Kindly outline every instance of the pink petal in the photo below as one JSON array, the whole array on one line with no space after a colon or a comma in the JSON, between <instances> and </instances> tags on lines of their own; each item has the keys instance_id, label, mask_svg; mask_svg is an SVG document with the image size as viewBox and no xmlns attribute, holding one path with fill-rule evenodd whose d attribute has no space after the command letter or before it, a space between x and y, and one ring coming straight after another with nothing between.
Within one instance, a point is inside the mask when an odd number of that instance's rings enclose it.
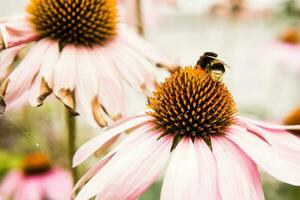
<instances>
[{"instance_id":1,"label":"pink petal","mask_svg":"<svg viewBox=\"0 0 300 200\"><path fill-rule=\"evenodd\" d=\"M40 95L40 89L41 77L39 73L35 78L33 82L32 83L31 87L30 87L28 96L30 104L35 107L40 105L40 103L38 99Z\"/></svg>"},{"instance_id":2,"label":"pink petal","mask_svg":"<svg viewBox=\"0 0 300 200\"><path fill-rule=\"evenodd\" d=\"M114 66L113 60L109 58L110 56L115 57L115 54L108 55L109 53L106 48L101 48L98 53L94 54L95 61L100 68L101 66L101 70L98 70L98 75L97 73L100 88L99 86L98 97L103 100L103 104L106 109L111 116L115 116L119 114L124 114L125 110L124 106L124 99L125 93L124 95L123 87L120 76L118 72ZM107 87L108 83L111 87Z\"/></svg>"},{"instance_id":3,"label":"pink petal","mask_svg":"<svg viewBox=\"0 0 300 200\"><path fill-rule=\"evenodd\" d=\"M204 199L213 199L217 200L221 199L219 190L218 186L217 175L217 169L216 162L213 155L211 150L207 145L202 139L196 139L194 142L196 153L198 158L200 175L199 179L201 188L199 188L199 197L201 197Z\"/></svg>"},{"instance_id":4,"label":"pink petal","mask_svg":"<svg viewBox=\"0 0 300 200\"><path fill-rule=\"evenodd\" d=\"M227 137L239 146L254 162L271 175L280 180L287 183L299 186L300 184L300 172L299 153L295 153L295 151L291 151L288 149L285 151L281 148L274 147L267 143L263 140L254 134L249 132L245 129L238 127L233 127L227 135Z\"/></svg>"},{"instance_id":5,"label":"pink petal","mask_svg":"<svg viewBox=\"0 0 300 200\"><path fill-rule=\"evenodd\" d=\"M300 130L300 125L280 125L272 124L260 121L249 119L244 117L240 117L239 115L238 119L242 122L246 123L250 123L254 124L263 128L273 129L280 130Z\"/></svg>"},{"instance_id":6,"label":"pink petal","mask_svg":"<svg viewBox=\"0 0 300 200\"><path fill-rule=\"evenodd\" d=\"M120 42L119 46L118 44L118 49L120 53L120 55L124 55L124 58L126 58L128 65L127 70L131 70L133 74L135 74L137 78L139 78L140 85L141 85L145 84L146 88L150 91L154 89L155 88L154 84L155 80L154 73L154 69L153 64L152 64L145 58L144 58L138 53L131 48L126 45L125 45Z\"/></svg>"},{"instance_id":7,"label":"pink petal","mask_svg":"<svg viewBox=\"0 0 300 200\"><path fill-rule=\"evenodd\" d=\"M135 199L139 196L157 179L167 163L170 153L169 151L171 147L171 139L166 137L159 140L157 140L159 133L156 134L149 132L144 134L144 139L136 141L124 147L112 158L110 162L105 165L83 188L79 193L75 200L85 200L97 195L99 199L118 199L131 200Z\"/></svg>"},{"instance_id":8,"label":"pink petal","mask_svg":"<svg viewBox=\"0 0 300 200\"><path fill-rule=\"evenodd\" d=\"M85 160L103 145L116 135L120 134L124 131L131 128L142 124L146 122L152 118L148 116L142 116L144 117L131 118L123 123L106 131L106 132L100 134L91 140L80 147L75 154L73 160L73 167L77 166Z\"/></svg>"},{"instance_id":9,"label":"pink petal","mask_svg":"<svg viewBox=\"0 0 300 200\"><path fill-rule=\"evenodd\" d=\"M133 49L135 50L149 59L153 62L158 63L156 62L161 62L163 63L172 65L174 63L171 63L169 59L161 53L149 43L147 42L138 35L137 33L125 26L121 26L119 32L119 36L121 40Z\"/></svg>"},{"instance_id":10,"label":"pink petal","mask_svg":"<svg viewBox=\"0 0 300 200\"><path fill-rule=\"evenodd\" d=\"M42 180L41 182L42 186L42 191L43 189L46 198L50 200L70 200L73 186L73 181L71 175L68 171L64 171L60 169L54 169L46 175L45 176Z\"/></svg>"},{"instance_id":11,"label":"pink petal","mask_svg":"<svg viewBox=\"0 0 300 200\"><path fill-rule=\"evenodd\" d=\"M81 49L77 49L78 54L76 66L72 69L76 71L76 94L75 92L76 100L76 106L78 113L94 127L99 127L95 120L93 116L93 110L92 105L93 99L97 97L98 93L99 84L98 83L98 79L101 78L97 76L97 70L101 70L96 67L95 63L89 54L88 50L84 48L79 48Z\"/></svg>"},{"instance_id":12,"label":"pink petal","mask_svg":"<svg viewBox=\"0 0 300 200\"><path fill-rule=\"evenodd\" d=\"M19 52L23 47L24 46L19 46L17 47L16 47L8 49L5 50L0 53L0 77L4 71L5 73L5 71L13 62L15 58Z\"/></svg>"},{"instance_id":13,"label":"pink petal","mask_svg":"<svg viewBox=\"0 0 300 200\"><path fill-rule=\"evenodd\" d=\"M40 71L41 77L43 77L47 83L50 88L54 87L53 86L53 82L54 70L58 63L60 54L58 44L57 42L52 42L54 43L51 43L45 54L45 56L42 63Z\"/></svg>"},{"instance_id":14,"label":"pink petal","mask_svg":"<svg viewBox=\"0 0 300 200\"><path fill-rule=\"evenodd\" d=\"M294 151L294 155L296 156L300 155L300 138L295 135L283 130L264 129L255 125L250 123L246 123L247 130L248 130L254 133L263 138L270 144L275 148L283 152L286 151L290 151L290 152Z\"/></svg>"},{"instance_id":15,"label":"pink petal","mask_svg":"<svg viewBox=\"0 0 300 200\"><path fill-rule=\"evenodd\" d=\"M25 16L22 16L24 17L7 20L1 24L0 29L1 32L4 39L4 41L6 48L9 48L17 46L28 43L34 41L38 39L38 36L36 32L32 29Z\"/></svg>"},{"instance_id":16,"label":"pink petal","mask_svg":"<svg viewBox=\"0 0 300 200\"><path fill-rule=\"evenodd\" d=\"M212 141L213 152L217 164L218 172L218 179L220 192L223 200L260 200L264 199L264 195L262 189L259 178L259 175L256 166L250 158L244 153L233 143L224 137L213 137L211 141Z\"/></svg>"},{"instance_id":17,"label":"pink petal","mask_svg":"<svg viewBox=\"0 0 300 200\"><path fill-rule=\"evenodd\" d=\"M171 160L167 169L162 188L161 197L162 200L178 200L187 199L191 200L206 199L217 199L218 194L216 180L216 170L215 165L212 154L209 149L207 145L202 141L194 141L198 144L193 144L192 139L182 139L175 149L172 156Z\"/></svg>"},{"instance_id":18,"label":"pink petal","mask_svg":"<svg viewBox=\"0 0 300 200\"><path fill-rule=\"evenodd\" d=\"M28 177L24 179L17 189L17 190L14 196L14 199L19 200L43 200L43 195L41 186L41 182L40 177L37 177L29 178Z\"/></svg>"},{"instance_id":19,"label":"pink petal","mask_svg":"<svg viewBox=\"0 0 300 200\"><path fill-rule=\"evenodd\" d=\"M119 114L124 114L125 110L124 106L125 104L124 98L125 96L121 82L121 79L117 70L115 69L114 64L110 56L115 57L116 55L108 53L107 48L101 48L96 52L92 55L94 59L97 68L102 70L97 70L97 74L99 86L98 95L99 99L103 101L102 102L105 108L111 116L115 116Z\"/></svg>"},{"instance_id":20,"label":"pink petal","mask_svg":"<svg viewBox=\"0 0 300 200\"><path fill-rule=\"evenodd\" d=\"M76 191L81 187L90 179L99 171L110 161L115 154L116 153L113 153L109 154L104 157L88 170L80 179L76 184L73 189L72 194L72 195L74 199L76 195Z\"/></svg>"},{"instance_id":21,"label":"pink petal","mask_svg":"<svg viewBox=\"0 0 300 200\"><path fill-rule=\"evenodd\" d=\"M130 85L138 91L140 91L140 87L142 83L143 79L137 74L132 70L130 70L132 66L132 60L128 59L126 52L123 52L118 49L118 46L116 42L115 44L111 45L112 47L106 51L110 51L109 53L113 62L114 62L114 65L119 72L120 76L122 76L123 79L127 81L129 85Z\"/></svg>"},{"instance_id":22,"label":"pink petal","mask_svg":"<svg viewBox=\"0 0 300 200\"><path fill-rule=\"evenodd\" d=\"M18 185L22 180L22 175L21 173L16 171L11 171L13 172L10 172L4 177L2 182L0 186L0 199L9 199L12 195L16 189L17 187L18 189Z\"/></svg>"},{"instance_id":23,"label":"pink petal","mask_svg":"<svg viewBox=\"0 0 300 200\"><path fill-rule=\"evenodd\" d=\"M11 74L8 78L9 80L8 86L6 92L4 99L8 104L13 102L14 101L24 93L30 86L34 78L40 67L40 65L44 56L44 54L49 45L49 41L45 40L40 40L40 41L35 44L35 45L29 52L24 59L19 65Z\"/></svg>"},{"instance_id":24,"label":"pink petal","mask_svg":"<svg viewBox=\"0 0 300 200\"><path fill-rule=\"evenodd\" d=\"M76 71L77 57L78 55L76 46L70 45L68 45L63 48L59 61L57 65L54 69L55 69L54 74L54 92L58 97L59 95L59 91L62 89L67 89L71 91L75 90Z\"/></svg>"}]
</instances>

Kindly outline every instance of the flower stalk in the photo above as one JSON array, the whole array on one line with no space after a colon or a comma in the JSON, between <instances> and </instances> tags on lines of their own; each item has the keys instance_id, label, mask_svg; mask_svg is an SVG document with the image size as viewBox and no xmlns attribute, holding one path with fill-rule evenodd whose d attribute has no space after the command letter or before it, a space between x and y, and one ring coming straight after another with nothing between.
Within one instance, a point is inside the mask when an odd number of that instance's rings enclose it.
<instances>
[{"instance_id":1,"label":"flower stalk","mask_svg":"<svg viewBox=\"0 0 300 200\"><path fill-rule=\"evenodd\" d=\"M68 137L68 157L69 165L72 175L74 183L76 183L78 176L77 169L74 167L73 169L72 164L73 156L75 152L76 148L76 120L74 115L66 108L65 114L66 122L66 126Z\"/></svg>"}]
</instances>

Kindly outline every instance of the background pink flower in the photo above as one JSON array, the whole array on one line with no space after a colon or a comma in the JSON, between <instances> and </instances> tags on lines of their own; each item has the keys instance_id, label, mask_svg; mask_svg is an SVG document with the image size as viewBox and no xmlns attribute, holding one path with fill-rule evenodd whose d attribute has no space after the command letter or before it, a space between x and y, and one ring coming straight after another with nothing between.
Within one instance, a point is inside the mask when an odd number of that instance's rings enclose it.
<instances>
[{"instance_id":1,"label":"background pink flower","mask_svg":"<svg viewBox=\"0 0 300 200\"><path fill-rule=\"evenodd\" d=\"M51 167L46 159L45 161L44 155L39 154L35 153L30 155L26 158L23 171L10 171L4 178L0 186L0 199L3 200L9 199L11 198L15 200L41 200L45 199L54 200L69 200L71 193L73 184L72 182L72 178L69 172L55 167Z\"/></svg>"}]
</instances>

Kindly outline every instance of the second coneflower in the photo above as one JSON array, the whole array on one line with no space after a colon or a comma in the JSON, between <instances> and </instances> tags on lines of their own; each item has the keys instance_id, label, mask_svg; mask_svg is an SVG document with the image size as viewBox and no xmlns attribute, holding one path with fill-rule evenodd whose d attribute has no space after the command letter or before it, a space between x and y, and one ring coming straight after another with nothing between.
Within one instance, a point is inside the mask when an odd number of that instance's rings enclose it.
<instances>
[{"instance_id":1,"label":"second coneflower","mask_svg":"<svg viewBox=\"0 0 300 200\"><path fill-rule=\"evenodd\" d=\"M69 200L71 194L73 183L71 175L68 171L55 167L51 166L50 160L45 155L41 153L36 152L27 155L23 163L23 170L18 170L10 171L4 178L0 185L0 199L3 200L11 199L18 200L42 200L46 199L53 200Z\"/></svg>"},{"instance_id":2,"label":"second coneflower","mask_svg":"<svg viewBox=\"0 0 300 200\"><path fill-rule=\"evenodd\" d=\"M3 49L15 47L35 41L35 43L24 59L2 83L0 89L0 111L4 111L5 105L12 103L28 91L31 104L35 106L41 105L46 97L53 92L70 110L83 116L93 124L105 126L108 117L117 118L124 112L123 95L121 81L125 80L133 87L139 91L148 92L154 88L155 82L152 72L154 64L166 61L164 57L157 53L153 47L142 39L135 33L122 24L118 23L118 13L116 0L91 0L73 1L45 0L31 0L28 6L27 15L22 18L14 18L1 21L0 48ZM1 53L6 55L0 64L2 68L10 64L21 48L16 48L12 50L8 49Z\"/></svg>"},{"instance_id":3,"label":"second coneflower","mask_svg":"<svg viewBox=\"0 0 300 200\"><path fill-rule=\"evenodd\" d=\"M76 166L116 136L129 129L132 131L115 149L93 166L77 184L75 190L83 186L75 200L85 200L95 196L99 199L122 199L131 200L136 199L154 182L158 179L167 166L166 172L162 187L161 200L179 200L186 199L190 200L205 199L215 200L219 199L228 200L262 200L264 197L256 164L268 173L282 181L296 185L300 185L300 138L282 130L279 135L277 130L293 129L300 128L300 126L277 126L255 121L237 116L236 104L230 92L222 82L214 81L210 74L197 67L188 67L175 72L158 87L149 102L150 109L139 115L121 120L118 124L84 145L75 153L74 164Z\"/></svg>"}]
</instances>

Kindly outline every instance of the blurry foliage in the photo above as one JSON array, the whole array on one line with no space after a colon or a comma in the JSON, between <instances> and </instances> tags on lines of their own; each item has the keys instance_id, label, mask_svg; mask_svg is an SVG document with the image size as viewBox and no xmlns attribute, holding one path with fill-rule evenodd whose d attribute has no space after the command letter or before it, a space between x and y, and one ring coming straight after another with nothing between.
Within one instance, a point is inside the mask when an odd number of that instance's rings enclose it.
<instances>
[{"instance_id":1,"label":"blurry foliage","mask_svg":"<svg viewBox=\"0 0 300 200\"><path fill-rule=\"evenodd\" d=\"M277 181L276 179L271 177L266 174L263 174L262 177L263 191L264 189L265 199L268 200L299 200L300 198L300 187L294 186L281 182Z\"/></svg>"},{"instance_id":2,"label":"blurry foliage","mask_svg":"<svg viewBox=\"0 0 300 200\"><path fill-rule=\"evenodd\" d=\"M49 155L55 162L63 166L67 166L67 150L66 135L64 132L64 120L63 115L64 110L63 106L58 103L53 105L53 100L51 106L47 104L37 108L33 108L29 106L25 106L22 108L6 114L0 117L0 150L15 154L22 156L27 153L33 151L42 151Z\"/></svg>"},{"instance_id":3,"label":"blurry foliage","mask_svg":"<svg viewBox=\"0 0 300 200\"><path fill-rule=\"evenodd\" d=\"M160 198L160 194L162 183L162 181L159 181L157 182L150 187L139 199L140 200L159 200Z\"/></svg>"},{"instance_id":4,"label":"blurry foliage","mask_svg":"<svg viewBox=\"0 0 300 200\"><path fill-rule=\"evenodd\" d=\"M276 19L283 22L286 25L290 24L291 25L289 26L294 25L300 26L300 5L299 0L285 0L281 5L280 10Z\"/></svg>"},{"instance_id":5,"label":"blurry foliage","mask_svg":"<svg viewBox=\"0 0 300 200\"><path fill-rule=\"evenodd\" d=\"M2 150L1 152L0 150L0 178L6 174L6 172L12 169L16 169L16 168L20 167L21 157L18 155L13 154L9 154L8 152Z\"/></svg>"}]
</instances>

